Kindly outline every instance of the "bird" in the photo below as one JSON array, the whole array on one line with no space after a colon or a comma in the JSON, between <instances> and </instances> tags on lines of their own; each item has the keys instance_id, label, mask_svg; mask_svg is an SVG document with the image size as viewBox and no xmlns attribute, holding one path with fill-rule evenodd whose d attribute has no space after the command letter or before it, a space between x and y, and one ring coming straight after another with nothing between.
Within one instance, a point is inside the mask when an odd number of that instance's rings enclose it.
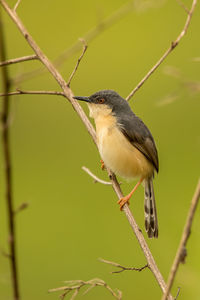
<instances>
[{"instance_id":1,"label":"bird","mask_svg":"<svg viewBox=\"0 0 200 300\"><path fill-rule=\"evenodd\" d=\"M129 200L141 183L144 185L144 203L145 229L149 238L158 238L158 226L156 206L154 192L153 183L154 173L159 171L159 167L158 154L155 142L150 131L140 118L132 111L128 102L116 92L112 90L101 90L87 97L79 96L74 96L74 99L81 101L85 101L88 105L90 117L94 119L96 128L97 144L99 152L104 164L114 173L125 179L130 180L138 178L139 180L131 192L127 195L118 201L121 211L125 203L129 204Z\"/></svg>"}]
</instances>

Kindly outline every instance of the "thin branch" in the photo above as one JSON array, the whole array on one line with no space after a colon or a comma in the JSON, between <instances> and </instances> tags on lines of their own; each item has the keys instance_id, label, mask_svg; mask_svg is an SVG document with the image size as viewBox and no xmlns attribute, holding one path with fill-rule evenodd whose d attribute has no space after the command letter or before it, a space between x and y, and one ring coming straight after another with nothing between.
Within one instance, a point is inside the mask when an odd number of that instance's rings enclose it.
<instances>
[{"instance_id":1,"label":"thin branch","mask_svg":"<svg viewBox=\"0 0 200 300\"><path fill-rule=\"evenodd\" d=\"M42 95L51 95L64 96L66 98L65 94L63 92L55 91L26 91L18 89L14 92L4 93L0 93L0 97L9 96L29 94L30 95L37 95L35 94Z\"/></svg>"},{"instance_id":2,"label":"thin branch","mask_svg":"<svg viewBox=\"0 0 200 300\"><path fill-rule=\"evenodd\" d=\"M17 0L17 1L13 9L15 12L17 10L19 3L20 5L21 0Z\"/></svg>"},{"instance_id":3,"label":"thin branch","mask_svg":"<svg viewBox=\"0 0 200 300\"><path fill-rule=\"evenodd\" d=\"M112 271L111 273L120 273L127 270L130 271L136 271L140 272L145 269L148 268L148 264L147 264L144 266L139 268L131 267L125 267L115 262L110 261L100 258L99 259L100 261L104 263L109 264L118 268L120 269L116 271Z\"/></svg>"},{"instance_id":4,"label":"thin branch","mask_svg":"<svg viewBox=\"0 0 200 300\"><path fill-rule=\"evenodd\" d=\"M89 286L89 287L84 294L86 293L93 288L97 286L102 286L106 288L112 295L115 298L119 300L123 299L122 298L122 294L121 291L117 290L117 292L113 292L115 291L104 281L100 279L96 278L86 281L78 280L66 281L66 286L61 287L53 289L50 289L49 292L65 291L61 296L62 299L65 299L64 298L69 292L74 291L71 298L69 299L75 299L82 287Z\"/></svg>"},{"instance_id":5,"label":"thin branch","mask_svg":"<svg viewBox=\"0 0 200 300\"><path fill-rule=\"evenodd\" d=\"M19 292L18 273L17 267L16 248L16 234L14 216L13 202L12 183L12 171L10 149L10 132L8 124L9 115L10 111L10 105L9 96L5 95L3 101L1 117L2 131L3 156L5 177L6 195L5 195L7 207L8 228L9 236L9 245L10 261L11 273L13 296L13 300L20 300ZM6 61L6 52L4 35L3 28L2 17L0 14L0 57L2 61ZM7 67L2 69L2 74L3 88L4 94L9 94L10 82Z\"/></svg>"},{"instance_id":6,"label":"thin branch","mask_svg":"<svg viewBox=\"0 0 200 300\"><path fill-rule=\"evenodd\" d=\"M115 11L109 16L104 19L98 24L93 28L88 31L83 37L87 44L95 39L96 37L116 23L121 19L131 12L135 8L133 0L131 0L131 1L122 6L117 10ZM67 49L56 58L53 63L56 68L58 68L63 65L63 63L73 55L79 51L81 50L82 44L78 39L71 47ZM37 68L37 69L27 72L18 76L14 81L17 85L18 84L26 80L28 80L34 77L42 74L46 72L46 69L42 68Z\"/></svg>"},{"instance_id":7,"label":"thin branch","mask_svg":"<svg viewBox=\"0 0 200 300\"><path fill-rule=\"evenodd\" d=\"M36 60L38 59L37 55L28 55L30 56L25 56L17 58L11 59L6 61L0 62L0 67L8 65L13 64L19 63L32 60Z\"/></svg>"},{"instance_id":8,"label":"thin branch","mask_svg":"<svg viewBox=\"0 0 200 300\"><path fill-rule=\"evenodd\" d=\"M198 202L200 198L200 178L194 194L194 195L192 199L190 207L186 221L183 231L181 240L170 272L168 279L166 292L164 294L162 298L162 300L166 300L169 293L171 289L173 283L180 263L185 261L184 260L186 255L186 245L191 232L191 228L195 213L195 212L197 208Z\"/></svg>"},{"instance_id":9,"label":"thin branch","mask_svg":"<svg viewBox=\"0 0 200 300\"><path fill-rule=\"evenodd\" d=\"M95 183L98 182L105 185L112 185L112 183L108 181L105 181L99 178L94 174L87 168L84 166L81 168L89 175L94 179Z\"/></svg>"},{"instance_id":10,"label":"thin branch","mask_svg":"<svg viewBox=\"0 0 200 300\"><path fill-rule=\"evenodd\" d=\"M71 82L76 72L83 57L86 51L88 46L87 45L84 39L80 39L80 40L83 44L83 50L81 56L79 58L73 71L69 78L68 83L67 81L67 86L70 87Z\"/></svg>"},{"instance_id":11,"label":"thin branch","mask_svg":"<svg viewBox=\"0 0 200 300\"><path fill-rule=\"evenodd\" d=\"M187 19L181 32L178 36L175 41L171 43L171 45L166 51L163 55L157 62L150 70L145 76L138 84L130 93L127 97L126 100L129 101L133 96L140 88L145 82L153 73L160 65L166 58L175 48L186 33L190 24L191 19L196 5L197 4L197 0L193 0L191 8L188 13Z\"/></svg>"}]
</instances>

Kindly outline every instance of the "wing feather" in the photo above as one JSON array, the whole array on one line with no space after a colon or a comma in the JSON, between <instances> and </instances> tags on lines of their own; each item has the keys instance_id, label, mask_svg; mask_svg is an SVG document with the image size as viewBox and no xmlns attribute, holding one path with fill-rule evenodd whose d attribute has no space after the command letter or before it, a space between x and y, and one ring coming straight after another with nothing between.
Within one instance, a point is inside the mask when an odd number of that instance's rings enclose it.
<instances>
[{"instance_id":1,"label":"wing feather","mask_svg":"<svg viewBox=\"0 0 200 300\"><path fill-rule=\"evenodd\" d=\"M159 164L157 151L155 143L153 137L151 133L147 127L142 121L140 118L139 118L131 111L125 118L123 117L118 118L118 121L119 127L121 131L125 136L132 144L134 146L152 163L158 173L159 168Z\"/></svg>"}]
</instances>

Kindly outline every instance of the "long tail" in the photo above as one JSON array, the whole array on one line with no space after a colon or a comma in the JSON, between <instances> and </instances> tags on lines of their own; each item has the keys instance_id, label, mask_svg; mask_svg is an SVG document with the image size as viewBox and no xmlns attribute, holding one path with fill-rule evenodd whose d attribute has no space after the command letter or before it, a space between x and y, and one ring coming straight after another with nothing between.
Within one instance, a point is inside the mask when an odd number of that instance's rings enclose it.
<instances>
[{"instance_id":1,"label":"long tail","mask_svg":"<svg viewBox=\"0 0 200 300\"><path fill-rule=\"evenodd\" d=\"M150 179L145 179L144 195L145 201L144 205L145 217L145 228L149 238L157 238L158 236L158 227L157 216L155 199L153 185L153 178L148 178Z\"/></svg>"}]
</instances>

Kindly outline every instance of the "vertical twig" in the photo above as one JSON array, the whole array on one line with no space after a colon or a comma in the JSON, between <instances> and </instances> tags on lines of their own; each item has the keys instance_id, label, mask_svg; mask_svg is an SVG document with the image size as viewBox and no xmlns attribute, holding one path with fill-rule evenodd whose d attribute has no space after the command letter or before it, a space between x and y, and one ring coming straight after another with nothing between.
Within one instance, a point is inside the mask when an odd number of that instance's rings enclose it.
<instances>
[{"instance_id":1,"label":"vertical twig","mask_svg":"<svg viewBox=\"0 0 200 300\"><path fill-rule=\"evenodd\" d=\"M70 87L71 82L76 72L83 57L86 51L88 46L87 45L84 39L80 38L82 39L78 39L83 43L83 50L81 56L79 58L73 71L69 78L68 83L67 81L67 86Z\"/></svg>"},{"instance_id":2,"label":"vertical twig","mask_svg":"<svg viewBox=\"0 0 200 300\"><path fill-rule=\"evenodd\" d=\"M192 223L194 218L194 216L200 197L200 179L199 179L194 195L192 199L190 207L185 225L183 231L181 240L170 272L168 279L166 291L163 295L162 300L166 300L173 284L178 268L180 263L185 261L184 260L186 255L186 244L188 239L190 235Z\"/></svg>"},{"instance_id":3,"label":"vertical twig","mask_svg":"<svg viewBox=\"0 0 200 300\"><path fill-rule=\"evenodd\" d=\"M2 135L3 153L5 172L6 197L7 207L8 222L9 238L9 249L10 253L9 254L11 269L11 273L13 292L13 300L20 300L19 294L18 275L17 269L16 252L16 236L15 232L14 211L13 207L12 186L12 171L11 167L10 144L10 133L8 124L9 122L10 100L6 94L3 99L1 118L2 130ZM6 61L6 53L4 36L2 19L0 14L0 56L2 61ZM5 94L9 92L10 88L10 82L7 67L2 67L2 79L3 91Z\"/></svg>"}]
</instances>

